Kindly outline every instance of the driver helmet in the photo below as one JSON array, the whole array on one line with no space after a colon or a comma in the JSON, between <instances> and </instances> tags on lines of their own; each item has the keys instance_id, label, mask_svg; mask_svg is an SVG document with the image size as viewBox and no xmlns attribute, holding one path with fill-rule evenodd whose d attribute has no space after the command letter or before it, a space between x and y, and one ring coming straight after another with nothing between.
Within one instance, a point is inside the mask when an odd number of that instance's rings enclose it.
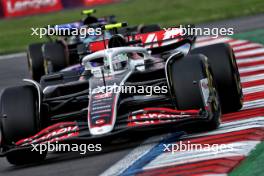
<instances>
[{"instance_id":1,"label":"driver helmet","mask_svg":"<svg viewBox=\"0 0 264 176\"><path fill-rule=\"evenodd\" d=\"M113 67L114 71L118 71L123 70L127 68L128 59L128 55L125 53L121 53L123 54L119 54L113 57L112 62ZM109 62L104 62L107 64L109 64Z\"/></svg>"}]
</instances>

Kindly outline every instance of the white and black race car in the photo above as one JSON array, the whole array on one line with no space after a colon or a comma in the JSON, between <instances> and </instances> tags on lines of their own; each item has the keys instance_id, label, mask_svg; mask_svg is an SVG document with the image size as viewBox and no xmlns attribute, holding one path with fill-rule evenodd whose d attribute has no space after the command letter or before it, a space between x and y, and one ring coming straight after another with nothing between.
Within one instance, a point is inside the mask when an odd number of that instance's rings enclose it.
<instances>
[{"instance_id":1,"label":"white and black race car","mask_svg":"<svg viewBox=\"0 0 264 176\"><path fill-rule=\"evenodd\" d=\"M217 44L201 48L191 49L194 40L186 38L178 42L160 47L147 49L142 47L122 46L105 49L86 56L82 61L85 71L80 74L73 71L63 72L44 76L40 84L31 80L25 80L28 85L8 88L3 91L0 98L1 142L1 156L5 156L10 163L18 165L40 161L46 157L46 153L42 154L32 150L32 144L40 144L60 142L68 142L88 140L96 140L110 137L114 138L118 135L126 134L130 131L160 131L157 129L176 130L180 126L191 126L197 130L202 131L217 129L221 120L221 114L239 110L242 106L243 97L238 70L233 52L228 44ZM115 87L121 88L114 92ZM118 42L116 37L114 41Z\"/></svg>"}]
</instances>

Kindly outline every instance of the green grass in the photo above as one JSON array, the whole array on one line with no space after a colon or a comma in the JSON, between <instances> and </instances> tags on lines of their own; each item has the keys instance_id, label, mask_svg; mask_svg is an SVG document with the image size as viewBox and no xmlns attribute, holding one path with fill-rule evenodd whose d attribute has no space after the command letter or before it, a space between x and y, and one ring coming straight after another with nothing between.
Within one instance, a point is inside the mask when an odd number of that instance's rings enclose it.
<instances>
[{"instance_id":1,"label":"green grass","mask_svg":"<svg viewBox=\"0 0 264 176\"><path fill-rule=\"evenodd\" d=\"M264 142L260 143L255 150L251 152L250 156L245 160L241 163L241 165L232 172L229 176L263 176L264 174L264 163L263 165L264 157Z\"/></svg>"},{"instance_id":2,"label":"green grass","mask_svg":"<svg viewBox=\"0 0 264 176\"><path fill-rule=\"evenodd\" d=\"M144 23L148 24L153 23L158 23L164 26L177 25L175 24L198 23L241 16L251 15L264 12L264 0L219 0L215 1L209 0L126 0L126 1L116 4L98 7L98 16L113 14L117 15L119 21L127 21L131 24L135 24ZM51 24L63 23L77 20L81 18L80 10L78 9L59 12L45 15L27 17L18 19L8 20L2 20L0 23L0 53L12 52L25 50L26 46L30 43L40 41L36 36L31 36L31 27L42 27Z\"/></svg>"},{"instance_id":3,"label":"green grass","mask_svg":"<svg viewBox=\"0 0 264 176\"><path fill-rule=\"evenodd\" d=\"M259 30L255 30L247 32L239 33L234 35L233 37L238 39L242 39L249 40L253 42L264 44L264 29L257 29Z\"/></svg>"}]
</instances>

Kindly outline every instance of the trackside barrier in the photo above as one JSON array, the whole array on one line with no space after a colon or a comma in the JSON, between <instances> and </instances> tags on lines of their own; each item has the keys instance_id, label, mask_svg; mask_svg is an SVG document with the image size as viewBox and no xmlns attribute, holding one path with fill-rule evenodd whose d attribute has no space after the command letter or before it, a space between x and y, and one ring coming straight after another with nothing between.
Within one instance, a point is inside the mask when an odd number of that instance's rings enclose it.
<instances>
[{"instance_id":1,"label":"trackside barrier","mask_svg":"<svg viewBox=\"0 0 264 176\"><path fill-rule=\"evenodd\" d=\"M113 3L118 1L120 0L66 0L1 0L0 5L0 18L9 18L20 17L39 14L59 11L65 9L80 7L84 7L84 6L88 7Z\"/></svg>"}]
</instances>

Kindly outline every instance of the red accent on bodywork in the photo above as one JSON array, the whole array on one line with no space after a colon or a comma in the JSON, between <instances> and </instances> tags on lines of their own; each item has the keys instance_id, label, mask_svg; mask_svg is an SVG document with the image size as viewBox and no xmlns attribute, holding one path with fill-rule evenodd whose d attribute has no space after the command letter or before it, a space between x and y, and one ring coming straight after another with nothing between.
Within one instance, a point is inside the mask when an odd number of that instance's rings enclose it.
<instances>
[{"instance_id":1,"label":"red accent on bodywork","mask_svg":"<svg viewBox=\"0 0 264 176\"><path fill-rule=\"evenodd\" d=\"M88 114L89 128L91 128L100 127L108 125L112 125L114 116L114 110L117 99L117 97L115 94L114 99L112 105L112 111L111 118L109 123L103 123L95 125L92 124L91 119L90 110L89 110L88 109ZM103 114L99 117L105 117L106 115L107 114ZM91 98L89 103L90 105L91 103ZM90 106L89 108L90 109Z\"/></svg>"},{"instance_id":2,"label":"red accent on bodywork","mask_svg":"<svg viewBox=\"0 0 264 176\"><path fill-rule=\"evenodd\" d=\"M171 122L177 120L189 118L194 118L199 117L200 110L186 110L184 111L171 109L169 108L145 108L144 110L143 108L143 113L129 116L128 121L130 121L128 124L129 127L147 125L153 125L158 124ZM140 121L141 120L142 120L145 119L144 121ZM140 120L139 121L135 121L138 120Z\"/></svg>"},{"instance_id":3,"label":"red accent on bodywork","mask_svg":"<svg viewBox=\"0 0 264 176\"><path fill-rule=\"evenodd\" d=\"M105 120L103 119L98 119L97 121L96 119L96 124L99 125L104 125L105 124Z\"/></svg>"},{"instance_id":4,"label":"red accent on bodywork","mask_svg":"<svg viewBox=\"0 0 264 176\"><path fill-rule=\"evenodd\" d=\"M178 36L182 36L181 32L175 33L168 31L164 30L160 30L160 31L153 32L142 34L137 34L134 36L129 36L127 37L129 41L134 40L141 40L142 42L143 47L148 48L152 48L159 47L165 45L166 45L166 40L171 43L173 40L173 43L180 42L178 41L183 40ZM108 39L106 40L91 42L89 45L89 50L90 52L94 52L102 50L107 49L108 44L109 40ZM176 29L180 29L178 28L173 28Z\"/></svg>"},{"instance_id":5,"label":"red accent on bodywork","mask_svg":"<svg viewBox=\"0 0 264 176\"><path fill-rule=\"evenodd\" d=\"M167 108L144 108L144 111L154 111L167 112L171 113L184 114L195 114L199 113L199 110L178 110Z\"/></svg>"},{"instance_id":6,"label":"red accent on bodywork","mask_svg":"<svg viewBox=\"0 0 264 176\"><path fill-rule=\"evenodd\" d=\"M79 131L79 129L76 123L77 122L61 122L48 127L40 131L40 132L33 136L20 140L17 143L16 141L16 145L23 145L40 142L43 143L47 142L51 142L60 141L70 137L77 136L79 135L78 129Z\"/></svg>"},{"instance_id":7,"label":"red accent on bodywork","mask_svg":"<svg viewBox=\"0 0 264 176\"><path fill-rule=\"evenodd\" d=\"M95 94L94 99L98 100L99 99L108 98L112 96L112 93L102 93L97 95L96 96Z\"/></svg>"}]
</instances>

